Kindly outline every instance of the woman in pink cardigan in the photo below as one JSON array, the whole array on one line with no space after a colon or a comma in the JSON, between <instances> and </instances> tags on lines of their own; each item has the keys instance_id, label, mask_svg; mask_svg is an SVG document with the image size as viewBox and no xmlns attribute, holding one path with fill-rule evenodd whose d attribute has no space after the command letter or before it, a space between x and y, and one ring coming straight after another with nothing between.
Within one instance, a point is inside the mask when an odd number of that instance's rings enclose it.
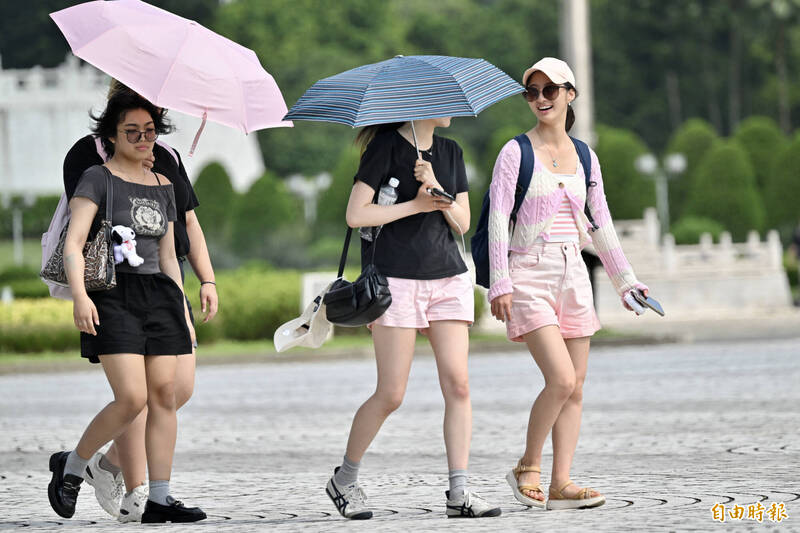
<instances>
[{"instance_id":1,"label":"woman in pink cardigan","mask_svg":"<svg viewBox=\"0 0 800 533\"><path fill-rule=\"evenodd\" d=\"M569 473L579 433L582 404L582 387L585 378L591 337L600 327L594 308L588 272L579 251L591 241L625 306L624 298L631 289L647 292L647 287L639 283L624 255L614 229L605 197L597 155L591 150L591 172L588 193L583 169L574 145L567 133L575 119L570 103L577 97L574 74L565 62L548 56L525 71L523 78L528 102L538 124L526 133L535 155L532 179L513 226L510 221L521 158L520 144L513 140L506 143L497 157L490 189L489 249L490 255L490 289L488 295L493 316L506 323L508 337L513 341L526 343L545 380L545 385L533 404L529 421L524 455L506 477L518 501L529 506L552 509L599 507L606 501L603 495L589 488L582 488L571 481ZM553 461L547 504L540 483L542 451L545 439L552 429ZM587 203L595 224L583 212Z\"/></svg>"}]
</instances>

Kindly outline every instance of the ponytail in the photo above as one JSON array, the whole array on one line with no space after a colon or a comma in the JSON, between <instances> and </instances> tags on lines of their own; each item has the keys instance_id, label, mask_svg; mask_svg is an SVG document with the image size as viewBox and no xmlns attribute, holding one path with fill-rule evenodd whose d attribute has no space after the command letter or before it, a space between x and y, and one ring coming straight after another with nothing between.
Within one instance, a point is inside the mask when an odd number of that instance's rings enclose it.
<instances>
[{"instance_id":1,"label":"ponytail","mask_svg":"<svg viewBox=\"0 0 800 533\"><path fill-rule=\"evenodd\" d=\"M568 133L570 131L575 121L575 115L573 107L569 103L566 115L566 119L565 128ZM567 91L572 90L575 92L575 96L577 99L578 94L577 90L570 83L566 83L567 87Z\"/></svg>"},{"instance_id":2,"label":"ponytail","mask_svg":"<svg viewBox=\"0 0 800 533\"><path fill-rule=\"evenodd\" d=\"M573 125L575 121L575 114L573 109L571 105L568 105L568 107L566 117L566 121L565 128L566 126L566 131L569 132Z\"/></svg>"}]
</instances>

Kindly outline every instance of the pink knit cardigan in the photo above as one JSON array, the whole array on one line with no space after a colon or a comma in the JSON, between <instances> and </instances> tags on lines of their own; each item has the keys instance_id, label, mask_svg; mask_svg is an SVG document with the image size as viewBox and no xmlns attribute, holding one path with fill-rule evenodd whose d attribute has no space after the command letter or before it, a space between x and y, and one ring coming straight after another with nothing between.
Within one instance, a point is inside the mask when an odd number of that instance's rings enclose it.
<instances>
[{"instance_id":1,"label":"pink knit cardigan","mask_svg":"<svg viewBox=\"0 0 800 533\"><path fill-rule=\"evenodd\" d=\"M490 270L490 289L488 295L490 301L499 296L513 292L508 267L509 252L524 253L531 249L538 237L548 240L550 227L565 193L569 198L578 227L581 247L592 243L613 285L620 296L632 288L647 289L636 278L632 268L625 256L614 228L605 195L600 167L596 154L591 149L591 180L597 184L589 188L587 197L583 169L580 163L576 161L577 173L581 179L565 180L547 170L536 160L530 185L517 216L516 227L510 228L510 216L514 203L514 194L518 177L521 155L519 144L513 139L504 145L497 158L490 187L489 245ZM598 229L590 233L591 226L584 212L584 206L587 201L591 212Z\"/></svg>"}]
</instances>

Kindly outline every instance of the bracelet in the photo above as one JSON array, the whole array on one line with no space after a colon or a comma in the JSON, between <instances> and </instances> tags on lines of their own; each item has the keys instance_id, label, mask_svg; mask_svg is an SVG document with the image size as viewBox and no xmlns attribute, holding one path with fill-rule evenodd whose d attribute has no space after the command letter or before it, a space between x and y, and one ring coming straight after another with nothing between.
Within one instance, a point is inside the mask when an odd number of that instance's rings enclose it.
<instances>
[{"instance_id":1,"label":"bracelet","mask_svg":"<svg viewBox=\"0 0 800 533\"><path fill-rule=\"evenodd\" d=\"M200 284L202 285L206 284L210 284L216 286L216 283L213 281L201 281Z\"/></svg>"}]
</instances>

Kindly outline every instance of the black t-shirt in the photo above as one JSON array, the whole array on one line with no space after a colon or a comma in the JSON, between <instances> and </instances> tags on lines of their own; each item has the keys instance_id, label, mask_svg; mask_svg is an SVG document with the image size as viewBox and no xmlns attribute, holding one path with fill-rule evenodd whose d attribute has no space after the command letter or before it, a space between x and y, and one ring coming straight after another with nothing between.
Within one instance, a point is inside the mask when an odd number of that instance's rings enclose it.
<instances>
[{"instance_id":1,"label":"black t-shirt","mask_svg":"<svg viewBox=\"0 0 800 533\"><path fill-rule=\"evenodd\" d=\"M176 255L180 257L189 254L190 244L186 228L186 212L195 209L199 203L179 155L177 162L167 148L155 143L153 150L155 160L153 171L165 176L173 185L177 217L174 228ZM71 199L82 174L89 167L105 163L97 151L94 135L87 135L76 142L66 155L63 166L64 187L68 199Z\"/></svg>"},{"instance_id":2,"label":"black t-shirt","mask_svg":"<svg viewBox=\"0 0 800 533\"><path fill-rule=\"evenodd\" d=\"M435 211L409 216L385 225L374 243L362 239L362 266L371 263L373 244L375 248L374 263L383 275L393 277L424 280L450 277L468 271L442 211ZM379 134L370 142L361 158L360 166L355 177L377 191L392 177L399 179L397 203L409 201L416 197L420 184L414 177L413 170L417 156L415 148L394 129ZM459 193L469 191L462 151L456 142L434 135L432 149L422 153L423 159L431 162L436 178L445 191L455 196Z\"/></svg>"}]
</instances>

